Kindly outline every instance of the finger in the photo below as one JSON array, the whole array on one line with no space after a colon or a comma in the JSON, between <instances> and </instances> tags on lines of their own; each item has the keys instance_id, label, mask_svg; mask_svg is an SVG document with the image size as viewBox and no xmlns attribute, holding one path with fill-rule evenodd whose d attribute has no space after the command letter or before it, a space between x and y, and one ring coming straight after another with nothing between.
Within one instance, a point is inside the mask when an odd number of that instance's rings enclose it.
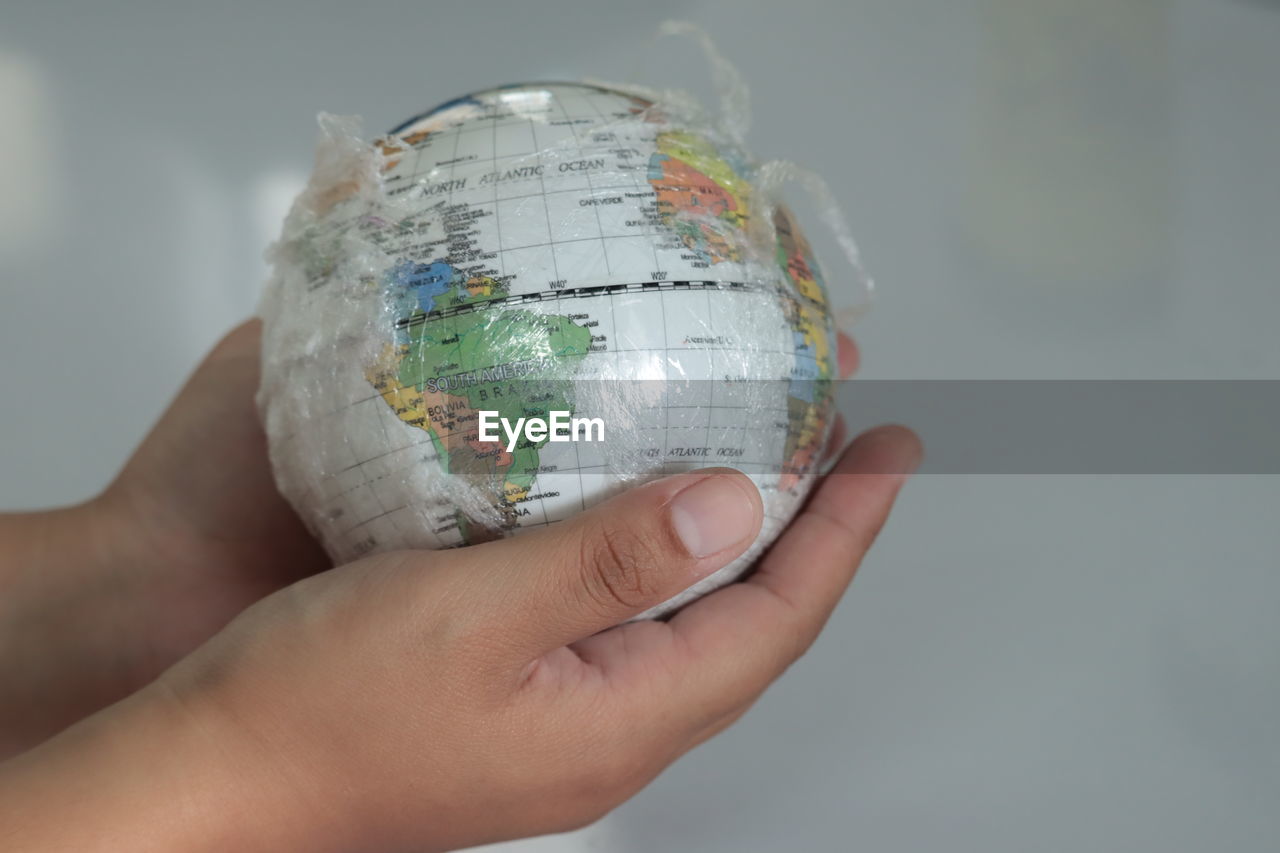
<instances>
[{"instance_id":1,"label":"finger","mask_svg":"<svg viewBox=\"0 0 1280 853\"><path fill-rule=\"evenodd\" d=\"M183 543L179 550L193 551L195 542L217 546L224 562L239 563L266 554L263 570L252 573L273 587L330 564L327 556L277 489L268 457L267 440L255 401L260 375L261 321L254 317L225 334L195 370L105 494L105 499L126 510L128 517L172 541Z\"/></svg>"},{"instance_id":2,"label":"finger","mask_svg":"<svg viewBox=\"0 0 1280 853\"><path fill-rule=\"evenodd\" d=\"M763 517L760 495L748 476L728 469L706 469L671 477L633 489L564 522L536 532L456 552L447 571L456 572L464 605L489 624L503 625L504 647L515 647L529 659L618 624L670 598L738 557L756 539Z\"/></svg>"},{"instance_id":3,"label":"finger","mask_svg":"<svg viewBox=\"0 0 1280 853\"><path fill-rule=\"evenodd\" d=\"M810 646L832 612L882 526L905 479L918 464L921 454L919 441L910 430L897 426L877 428L859 437L763 560L756 573L742 583L730 585L683 609L669 623L677 639L669 648L689 659L682 668L677 662L652 667L658 671L682 671L683 694L679 700L725 713L756 696Z\"/></svg>"},{"instance_id":4,"label":"finger","mask_svg":"<svg viewBox=\"0 0 1280 853\"><path fill-rule=\"evenodd\" d=\"M837 335L837 359L839 374L842 379L848 379L856 372L860 364L860 353L858 347L851 337L841 331Z\"/></svg>"},{"instance_id":5,"label":"finger","mask_svg":"<svg viewBox=\"0 0 1280 853\"><path fill-rule=\"evenodd\" d=\"M262 321L256 317L251 317L238 325L224 335L215 345L206 358L206 362L213 362L221 359L245 357L255 360L259 358L261 349Z\"/></svg>"},{"instance_id":6,"label":"finger","mask_svg":"<svg viewBox=\"0 0 1280 853\"><path fill-rule=\"evenodd\" d=\"M253 397L259 382L260 321L252 318L225 335L202 361L125 466L117 482L141 484L135 491L147 495L184 495L184 499L153 507L154 521L163 525L179 524L207 536L230 531L244 538L273 533L268 525L276 525L283 499L278 497L267 460L266 439ZM243 500L245 495L262 496L269 508ZM227 513L210 511L213 506Z\"/></svg>"}]
</instances>

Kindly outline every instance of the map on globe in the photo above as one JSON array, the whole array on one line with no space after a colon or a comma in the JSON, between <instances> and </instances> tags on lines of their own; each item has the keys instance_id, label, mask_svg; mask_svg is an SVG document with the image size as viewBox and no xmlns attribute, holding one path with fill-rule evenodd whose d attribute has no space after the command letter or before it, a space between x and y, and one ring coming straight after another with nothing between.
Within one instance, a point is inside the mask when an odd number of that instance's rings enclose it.
<instances>
[{"instance_id":1,"label":"map on globe","mask_svg":"<svg viewBox=\"0 0 1280 853\"><path fill-rule=\"evenodd\" d=\"M365 205L351 187L338 186L324 202L323 219L309 231L305 300L324 299L326 290L346 286L332 256L353 235L375 247L385 262L367 285L378 293L389 332L357 368L360 382L326 386L327 408L288 440L319 447L312 430L332 429L344 455L327 459L307 501L325 508L311 520L347 559L387 546L442 547L476 542L568 517L611 493L618 484L708 465L731 465L750 474L765 495L766 513L778 527L791 516L794 500L812 478L831 415L834 342L824 288L812 252L784 206L768 206L770 244L761 250L751 163L732 146L680 122L646 98L584 84L523 84L457 99L402 125L378 141L384 205ZM523 440L512 449L476 438L480 410L495 410L512 420L561 410L601 415L613 433L603 445ZM424 469L447 473L435 488L413 473Z\"/></svg>"}]
</instances>

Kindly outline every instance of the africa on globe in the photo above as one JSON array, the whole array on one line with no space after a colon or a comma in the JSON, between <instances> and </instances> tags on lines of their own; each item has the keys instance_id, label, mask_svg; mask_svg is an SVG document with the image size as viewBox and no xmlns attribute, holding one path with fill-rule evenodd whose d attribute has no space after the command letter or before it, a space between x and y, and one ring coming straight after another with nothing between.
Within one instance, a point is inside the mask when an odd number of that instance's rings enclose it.
<instances>
[{"instance_id":1,"label":"africa on globe","mask_svg":"<svg viewBox=\"0 0 1280 853\"><path fill-rule=\"evenodd\" d=\"M272 251L274 270L259 310L264 320L263 378L259 397L278 485L336 562L384 549L459 547L555 523L628 487L687 469L728 465L749 475L761 491L766 517L760 537L746 555L647 615L659 615L740 575L793 516L814 480L833 414L834 332L823 280L808 243L779 197L777 169L754 161L736 138L686 100L636 89L573 83L510 85L462 97L408 120L371 144L362 139L357 120L322 115L315 169ZM566 417L601 424L603 441L552 441L545 430L491 440L490 423L543 423Z\"/></svg>"}]
</instances>

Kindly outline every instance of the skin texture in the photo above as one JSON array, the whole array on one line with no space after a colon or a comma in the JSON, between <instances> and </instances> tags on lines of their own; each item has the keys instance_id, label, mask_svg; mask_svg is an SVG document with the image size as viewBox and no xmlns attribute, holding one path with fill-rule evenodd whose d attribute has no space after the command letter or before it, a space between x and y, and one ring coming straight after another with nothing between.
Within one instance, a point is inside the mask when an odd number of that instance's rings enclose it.
<instances>
[{"instance_id":1,"label":"skin texture","mask_svg":"<svg viewBox=\"0 0 1280 853\"><path fill-rule=\"evenodd\" d=\"M245 607L289 583L328 568L331 564L275 488L267 459L266 442L253 404L259 373L260 323L250 320L227 335L206 358L106 492L85 504L53 512L0 515L0 760L38 742L85 716L135 691L216 632Z\"/></svg>"},{"instance_id":2,"label":"skin texture","mask_svg":"<svg viewBox=\"0 0 1280 853\"><path fill-rule=\"evenodd\" d=\"M13 753L86 718L0 767L0 847L7 849L144 850L441 850L583 826L630 797L679 756L733 722L816 638L882 524L921 451L914 435L899 426L876 429L854 441L751 576L690 605L667 621L617 625L731 561L752 542L760 522L760 499L746 476L720 468L683 474L635 489L555 527L463 550L380 554L331 570L272 484L251 399L257 376L256 326L248 323L219 344L104 496L73 510L0 518L0 580L4 586L0 639L21 639L22 656L0 642L0 730ZM722 486L722 547L701 557L690 553L679 510L693 490ZM841 372L856 368L856 351L843 339Z\"/></svg>"}]
</instances>

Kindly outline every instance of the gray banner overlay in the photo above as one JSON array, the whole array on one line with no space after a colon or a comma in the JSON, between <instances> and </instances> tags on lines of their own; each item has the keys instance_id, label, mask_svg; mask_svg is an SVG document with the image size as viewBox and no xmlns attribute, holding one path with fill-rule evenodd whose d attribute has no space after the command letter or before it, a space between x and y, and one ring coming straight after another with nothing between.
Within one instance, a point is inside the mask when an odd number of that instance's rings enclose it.
<instances>
[{"instance_id":1,"label":"gray banner overlay","mask_svg":"<svg viewBox=\"0 0 1280 853\"><path fill-rule=\"evenodd\" d=\"M847 419L849 437L880 423L904 423L921 435L927 450L921 474L1280 474L1280 380L1004 380L856 380L831 383L836 403ZM638 441L652 448L647 453L674 464L691 463L699 445L713 448L701 462L716 459L717 448L738 443L730 433L741 429L746 447L760 446L796 424L796 399L821 397L821 385L803 380L667 381L579 380L572 383L575 415L603 417L606 436L591 452L603 461L633 453ZM521 401L547 399L536 387L546 380L514 379L499 384ZM724 464L781 462L780 449L756 460L725 458ZM536 403L524 413L539 414Z\"/></svg>"},{"instance_id":2,"label":"gray banner overlay","mask_svg":"<svg viewBox=\"0 0 1280 853\"><path fill-rule=\"evenodd\" d=\"M1280 380L1164 380L856 381L840 382L836 396L849 421L850 434L889 420L908 425L921 434L927 449L921 473L1019 474L1280 474Z\"/></svg>"}]
</instances>

